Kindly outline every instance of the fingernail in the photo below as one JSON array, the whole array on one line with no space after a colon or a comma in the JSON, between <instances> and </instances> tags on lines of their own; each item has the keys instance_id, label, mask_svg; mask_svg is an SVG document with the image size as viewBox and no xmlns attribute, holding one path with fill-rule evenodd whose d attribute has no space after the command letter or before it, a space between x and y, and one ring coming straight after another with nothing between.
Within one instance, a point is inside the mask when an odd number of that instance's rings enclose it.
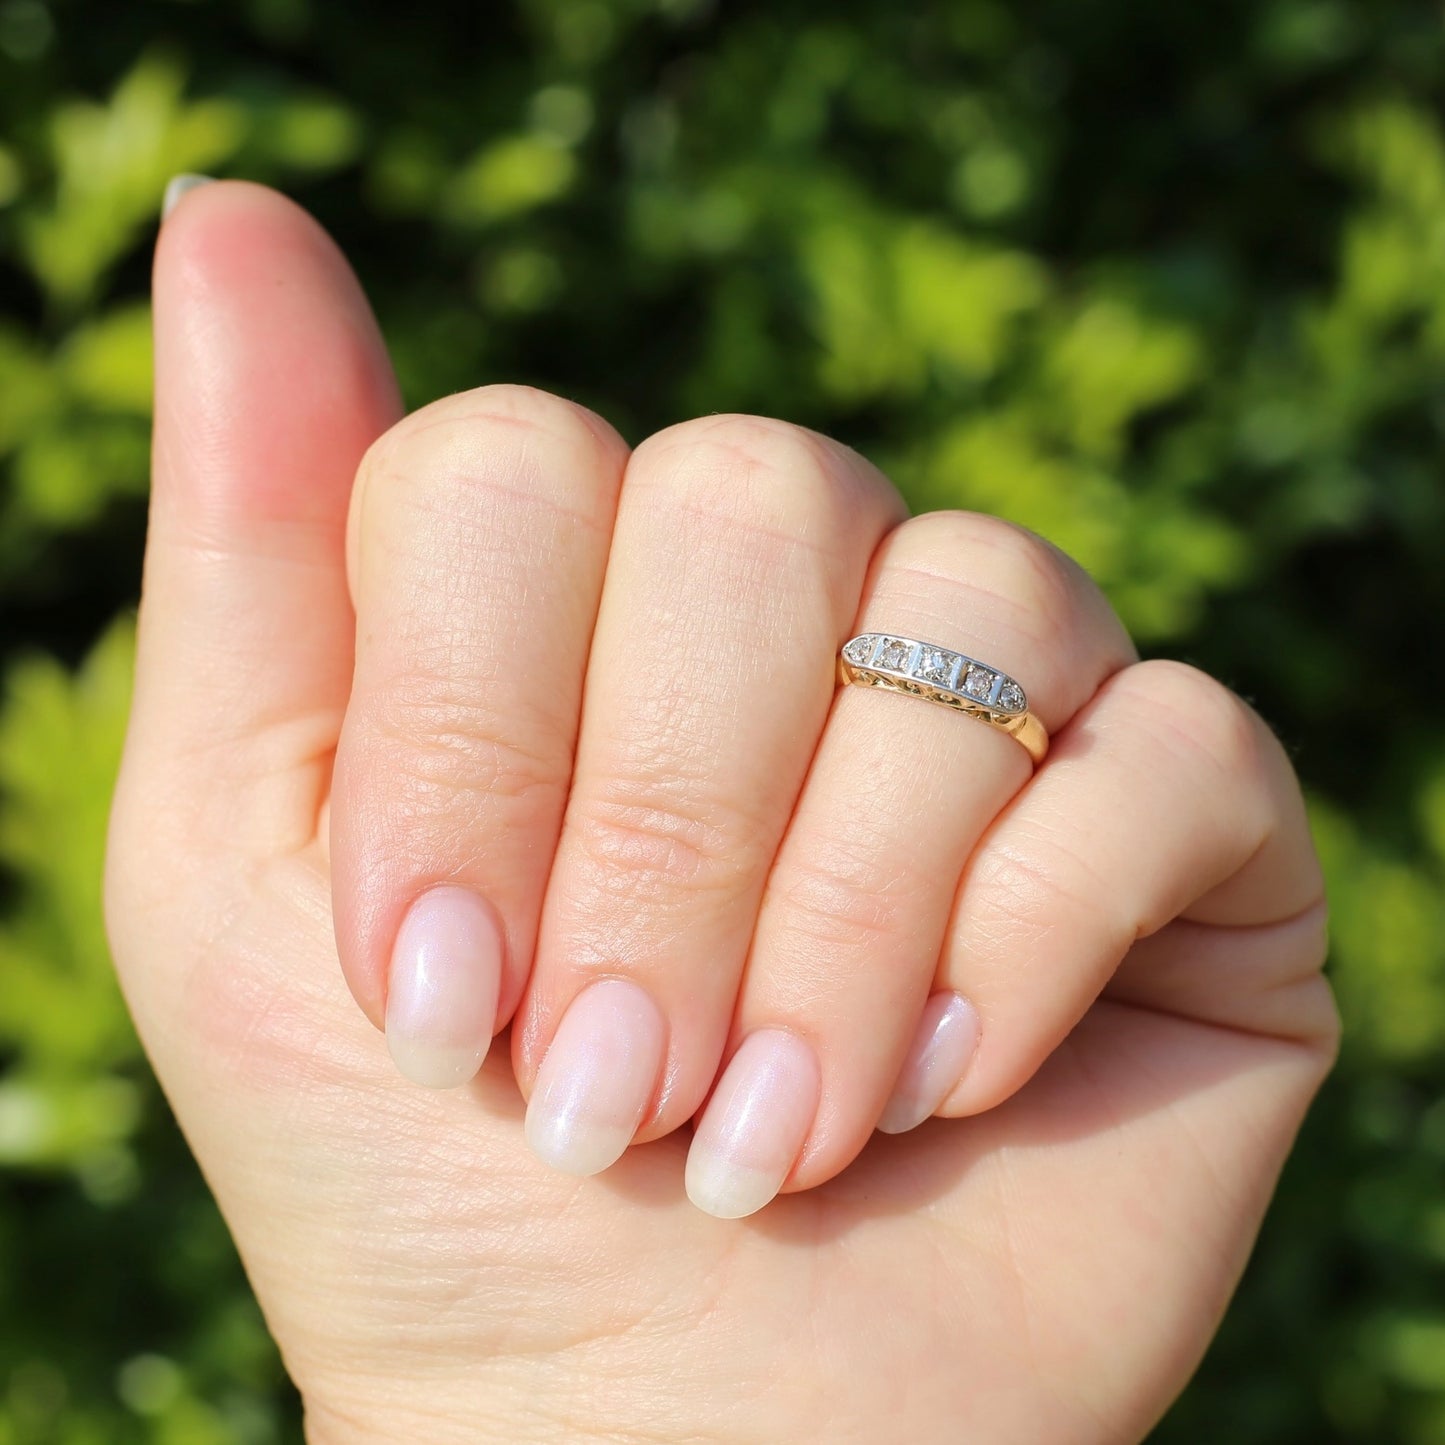
<instances>
[{"instance_id":1,"label":"fingernail","mask_svg":"<svg viewBox=\"0 0 1445 1445\"><path fill-rule=\"evenodd\" d=\"M456 1087L473 1078L487 1054L495 1025L504 947L499 925L486 901L466 888L446 884L423 893L409 908L399 929L391 960L385 1022L386 1040L399 1072L415 1083L436 1088Z\"/></svg>"},{"instance_id":2,"label":"fingernail","mask_svg":"<svg viewBox=\"0 0 1445 1445\"><path fill-rule=\"evenodd\" d=\"M162 208L162 220L168 217L181 198L188 192L198 187L212 182L214 178L194 173L183 173L172 177L165 189Z\"/></svg>"},{"instance_id":3,"label":"fingernail","mask_svg":"<svg viewBox=\"0 0 1445 1445\"><path fill-rule=\"evenodd\" d=\"M570 1003L544 1056L526 1112L525 1137L535 1153L550 1166L571 1175L592 1175L614 1163L629 1146L655 1092L666 1049L667 1027L660 1010L643 988L626 979L603 979L588 986Z\"/></svg>"},{"instance_id":4,"label":"fingernail","mask_svg":"<svg viewBox=\"0 0 1445 1445\"><path fill-rule=\"evenodd\" d=\"M975 1007L955 992L938 992L929 998L920 1017L919 1025L890 1098L876 1126L882 1132L896 1134L910 1130L931 1116L963 1077L976 1049L979 1036L979 1021Z\"/></svg>"},{"instance_id":5,"label":"fingernail","mask_svg":"<svg viewBox=\"0 0 1445 1445\"><path fill-rule=\"evenodd\" d=\"M819 1063L812 1047L800 1037L781 1029L763 1029L749 1035L736 1052L720 1080L696 1130L687 1160L685 1179L687 1195L697 1207L719 1218L738 1218L753 1213L771 1201L793 1167L816 1114L821 1090Z\"/></svg>"}]
</instances>

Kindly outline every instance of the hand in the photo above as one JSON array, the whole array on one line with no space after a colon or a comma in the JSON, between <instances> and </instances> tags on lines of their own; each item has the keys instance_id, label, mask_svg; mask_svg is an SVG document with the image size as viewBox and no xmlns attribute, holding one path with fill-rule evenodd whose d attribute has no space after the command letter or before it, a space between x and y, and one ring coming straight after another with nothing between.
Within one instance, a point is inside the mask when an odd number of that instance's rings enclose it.
<instances>
[{"instance_id":1,"label":"hand","mask_svg":"<svg viewBox=\"0 0 1445 1445\"><path fill-rule=\"evenodd\" d=\"M632 452L591 413L525 388L483 387L402 421L385 354L353 277L315 224L273 192L229 182L187 196L158 246L155 482L134 709L111 828L106 911L120 973L146 1046L221 1205L320 1441L910 1441L1113 1443L1142 1436L1192 1369L1234 1284L1292 1135L1333 1054L1336 1018L1321 975L1324 906L1297 789L1279 747L1245 705L1197 672L1136 663L1118 624L1074 565L1017 529L961 513L902 520L893 490L854 453L780 422L718 417L664 431ZM833 649L854 630L885 628L949 642L1010 669L1055 736L1043 768L1001 732L917 700L832 685ZM501 1047L466 1089L427 1091L399 1077L374 1022L410 1074L461 1075L515 1010L512 1047L534 1144L570 1169L615 1165L583 1183L541 1163L523 1142L522 1107ZM694 1194L723 1213L786 1194L747 1222L712 1220L683 1197L684 1129L725 1062L688 1167ZM862 1147L881 1111L896 1128L933 1109L969 1122L935 1122ZM624 1057L588 1076L589 1052L622 1030ZM726 1113L772 1079L750 1133Z\"/></svg>"}]
</instances>

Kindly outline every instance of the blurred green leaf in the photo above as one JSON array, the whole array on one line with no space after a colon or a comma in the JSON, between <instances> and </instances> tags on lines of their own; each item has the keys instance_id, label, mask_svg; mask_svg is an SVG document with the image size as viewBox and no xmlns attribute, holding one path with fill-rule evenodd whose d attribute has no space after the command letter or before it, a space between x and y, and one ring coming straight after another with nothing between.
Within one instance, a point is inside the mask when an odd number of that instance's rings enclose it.
<instances>
[{"instance_id":1,"label":"blurred green leaf","mask_svg":"<svg viewBox=\"0 0 1445 1445\"><path fill-rule=\"evenodd\" d=\"M878 394L916 394L932 383L952 386L988 375L1002 363L1018 317L1039 305L1046 283L1042 267L1025 255L967 240L933 223L890 217L885 225L865 213L850 218L847 213L815 225L804 241L801 260L812 289L815 328L822 358L820 379L826 390L847 401Z\"/></svg>"},{"instance_id":2,"label":"blurred green leaf","mask_svg":"<svg viewBox=\"0 0 1445 1445\"><path fill-rule=\"evenodd\" d=\"M1441 868L1393 856L1371 845L1346 818L1317 801L1311 815L1330 886L1334 978L1356 1050L1400 1066L1415 1066L1445 1056L1445 877Z\"/></svg>"},{"instance_id":3,"label":"blurred green leaf","mask_svg":"<svg viewBox=\"0 0 1445 1445\"><path fill-rule=\"evenodd\" d=\"M1179 395L1196 380L1201 364L1201 346L1185 327L1145 316L1117 299L1103 295L1080 306L1051 337L1043 373L1048 414L1055 425L1065 428L1070 441L1082 452L1110 460L1120 455L1124 444L1123 429L1135 416Z\"/></svg>"},{"instance_id":4,"label":"blurred green leaf","mask_svg":"<svg viewBox=\"0 0 1445 1445\"><path fill-rule=\"evenodd\" d=\"M92 296L111 267L134 243L140 228L154 219L167 180L178 172L209 172L233 153L246 131L246 115L238 105L221 99L185 103L183 71L174 61L153 54L141 60L119 83L108 103L62 101L49 118L50 161L55 173L55 198L48 207L32 207L22 219L22 254L38 280L58 305L70 310Z\"/></svg>"},{"instance_id":5,"label":"blurred green leaf","mask_svg":"<svg viewBox=\"0 0 1445 1445\"><path fill-rule=\"evenodd\" d=\"M44 424L53 410L57 399L55 387L47 361L32 341L17 330L0 327L0 457L12 450L35 430Z\"/></svg>"},{"instance_id":6,"label":"blurred green leaf","mask_svg":"<svg viewBox=\"0 0 1445 1445\"><path fill-rule=\"evenodd\" d=\"M514 216L556 199L570 187L577 167L570 151L550 138L526 135L499 139L485 146L472 160L452 177L443 193L442 212L447 219L463 225L479 225Z\"/></svg>"},{"instance_id":7,"label":"blurred green leaf","mask_svg":"<svg viewBox=\"0 0 1445 1445\"><path fill-rule=\"evenodd\" d=\"M100 315L71 333L58 357L60 374L72 398L103 411L133 414L149 420L151 406L152 337L150 307L135 304Z\"/></svg>"},{"instance_id":8,"label":"blurred green leaf","mask_svg":"<svg viewBox=\"0 0 1445 1445\"><path fill-rule=\"evenodd\" d=\"M134 655L133 632L128 620L111 626L73 678L55 662L39 655L13 664L7 676L0 719L0 861L24 881L16 903L0 925L0 1041L16 1051L25 1076L61 1075L107 1068L136 1057L135 1039L110 967L101 914L100 882L108 799L118 765Z\"/></svg>"},{"instance_id":9,"label":"blurred green leaf","mask_svg":"<svg viewBox=\"0 0 1445 1445\"><path fill-rule=\"evenodd\" d=\"M363 139L363 123L353 109L333 97L321 95L299 95L286 98L271 106L257 109L253 121L252 144L274 163L301 171L326 171L346 165L359 155Z\"/></svg>"}]
</instances>

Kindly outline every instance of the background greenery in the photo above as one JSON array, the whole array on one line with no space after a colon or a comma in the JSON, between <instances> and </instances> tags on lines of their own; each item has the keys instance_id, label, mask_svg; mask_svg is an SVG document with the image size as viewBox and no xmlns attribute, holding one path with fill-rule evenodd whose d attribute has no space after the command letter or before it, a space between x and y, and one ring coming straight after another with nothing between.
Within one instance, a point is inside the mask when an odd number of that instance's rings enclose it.
<instances>
[{"instance_id":1,"label":"background greenery","mask_svg":"<svg viewBox=\"0 0 1445 1445\"><path fill-rule=\"evenodd\" d=\"M296 1411L223 1229L138 1052L108 969L97 900L102 821L123 718L142 534L149 402L147 266L164 180L181 169L249 176L282 186L318 213L357 261L396 353L410 403L490 378L528 379L596 406L632 437L699 410L763 410L839 434L889 468L916 504L990 508L1040 528L1091 567L1147 649L1193 658L1254 699L1291 745L1307 784L1334 889L1336 980L1349 1025L1345 1055L1295 1158L1240 1298L1198 1381L1157 1434L1158 1443L1445 1442L1445 678L1436 623L1445 600L1445 34L1439 5L1418 0L1036 0L729 0L526 0L413 7L306 0L0 0L0 1377L0 1445L296 1441Z\"/></svg>"}]
</instances>

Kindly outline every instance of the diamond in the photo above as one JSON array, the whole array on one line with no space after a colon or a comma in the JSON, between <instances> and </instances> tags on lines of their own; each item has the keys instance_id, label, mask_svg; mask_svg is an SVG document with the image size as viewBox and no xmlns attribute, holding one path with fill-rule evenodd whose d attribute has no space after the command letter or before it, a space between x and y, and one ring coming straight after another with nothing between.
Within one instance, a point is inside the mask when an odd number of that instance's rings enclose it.
<instances>
[{"instance_id":1,"label":"diamond","mask_svg":"<svg viewBox=\"0 0 1445 1445\"><path fill-rule=\"evenodd\" d=\"M997 675L988 669L971 663L965 680L963 680L961 690L970 697L980 701L986 701L992 690Z\"/></svg>"},{"instance_id":2,"label":"diamond","mask_svg":"<svg viewBox=\"0 0 1445 1445\"><path fill-rule=\"evenodd\" d=\"M998 707L1010 712L1022 712L1026 706L1025 696L1021 688L1013 681L1006 681L1000 691L998 699Z\"/></svg>"},{"instance_id":3,"label":"diamond","mask_svg":"<svg viewBox=\"0 0 1445 1445\"><path fill-rule=\"evenodd\" d=\"M884 641L874 665L882 669L898 671L906 671L908 662L913 649L913 643L903 639L889 638Z\"/></svg>"},{"instance_id":4,"label":"diamond","mask_svg":"<svg viewBox=\"0 0 1445 1445\"><path fill-rule=\"evenodd\" d=\"M847 643L843 649L843 656L850 663L857 666L866 666L870 660L876 639L872 636L864 635L853 639Z\"/></svg>"},{"instance_id":5,"label":"diamond","mask_svg":"<svg viewBox=\"0 0 1445 1445\"><path fill-rule=\"evenodd\" d=\"M921 680L945 686L950 683L958 658L956 654L935 647L925 646L918 661L913 670L913 675Z\"/></svg>"}]
</instances>

